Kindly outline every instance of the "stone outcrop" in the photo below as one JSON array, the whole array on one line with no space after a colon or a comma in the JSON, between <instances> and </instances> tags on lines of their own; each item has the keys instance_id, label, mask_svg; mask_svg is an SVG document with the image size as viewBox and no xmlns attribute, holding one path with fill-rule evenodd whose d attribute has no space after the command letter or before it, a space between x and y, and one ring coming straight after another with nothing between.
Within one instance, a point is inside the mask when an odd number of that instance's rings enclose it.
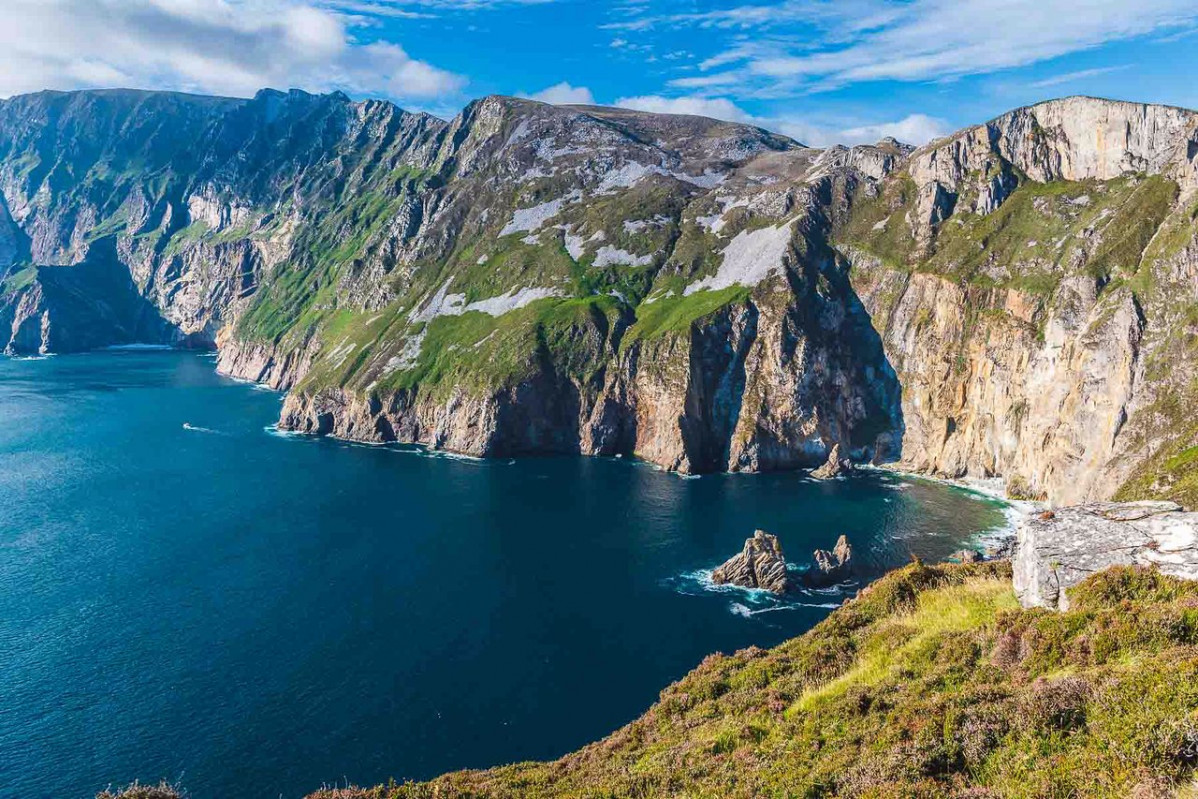
<instances>
[{"instance_id":1,"label":"stone outcrop","mask_svg":"<svg viewBox=\"0 0 1198 799\"><path fill-rule=\"evenodd\" d=\"M1022 605L1069 609L1067 590L1092 574L1114 565L1138 565L1159 568L1164 574L1187 579L1198 579L1198 513L1186 512L1176 502L1140 501L1124 503L1101 502L1062 508L1029 515L1019 526L1013 565L1015 591Z\"/></svg>"},{"instance_id":2,"label":"stone outcrop","mask_svg":"<svg viewBox=\"0 0 1198 799\"><path fill-rule=\"evenodd\" d=\"M842 456L839 442L833 446L824 464L810 472L812 477L819 479L830 479L847 474L853 467L852 461Z\"/></svg>"},{"instance_id":3,"label":"stone outcrop","mask_svg":"<svg viewBox=\"0 0 1198 799\"><path fill-rule=\"evenodd\" d=\"M743 551L730 559L712 572L712 582L719 585L729 584L747 588L763 589L782 595L791 589L792 583L782 549L777 537L758 529L752 537L745 541Z\"/></svg>"},{"instance_id":4,"label":"stone outcrop","mask_svg":"<svg viewBox=\"0 0 1198 799\"><path fill-rule=\"evenodd\" d=\"M851 545L845 535L841 535L831 551L820 549L814 551L812 564L802 575L802 580L805 585L812 587L826 587L848 580L853 576L855 567Z\"/></svg>"}]
</instances>

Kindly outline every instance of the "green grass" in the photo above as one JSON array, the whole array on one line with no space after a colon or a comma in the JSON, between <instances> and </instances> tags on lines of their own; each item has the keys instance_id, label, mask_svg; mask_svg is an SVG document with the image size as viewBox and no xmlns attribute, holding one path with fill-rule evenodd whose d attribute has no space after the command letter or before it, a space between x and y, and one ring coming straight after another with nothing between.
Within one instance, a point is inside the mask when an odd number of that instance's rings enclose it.
<instances>
[{"instance_id":1,"label":"green grass","mask_svg":"<svg viewBox=\"0 0 1198 799\"><path fill-rule=\"evenodd\" d=\"M1153 426L1163 431L1161 436L1166 441L1160 448L1143 456L1141 462L1131 476L1116 492L1115 498L1121 501L1145 499L1166 499L1175 501L1192 510L1198 509L1198 421L1193 414L1194 402L1198 401L1198 385L1189 393L1167 393L1140 414L1157 423ZM1162 421L1162 417L1173 421Z\"/></svg>"},{"instance_id":2,"label":"green grass","mask_svg":"<svg viewBox=\"0 0 1198 799\"><path fill-rule=\"evenodd\" d=\"M709 316L730 304L747 301L751 294L751 289L743 286L733 286L719 290L701 290L688 295L677 295L662 297L650 302L642 302L636 309L636 321L624 337L626 344L638 340L646 340L674 333L685 332L695 322Z\"/></svg>"},{"instance_id":3,"label":"green grass","mask_svg":"<svg viewBox=\"0 0 1198 799\"><path fill-rule=\"evenodd\" d=\"M593 382L605 367L620 332L621 306L613 297L595 296L586 298L544 299L498 317L479 312L434 318L420 332L425 336L413 367L381 376L375 389L380 392L421 389L435 394L464 389L480 395L507 388L548 370L584 385ZM362 380L372 375L368 369Z\"/></svg>"},{"instance_id":4,"label":"green grass","mask_svg":"<svg viewBox=\"0 0 1198 799\"><path fill-rule=\"evenodd\" d=\"M37 268L32 265L24 265L10 272L0 283L0 294L7 295L12 295L32 285L37 277Z\"/></svg>"},{"instance_id":5,"label":"green grass","mask_svg":"<svg viewBox=\"0 0 1198 799\"><path fill-rule=\"evenodd\" d=\"M999 611L1016 609L1018 605L1008 583L1003 580L982 578L965 582L960 585L928 591L920 595L910 613L898 614L880 623L868 646L861 651L854 667L839 677L805 692L790 712L808 712L820 704L842 696L846 691L864 686L875 687L884 681L913 668L934 646L940 636L973 629L993 619Z\"/></svg>"},{"instance_id":6,"label":"green grass","mask_svg":"<svg viewBox=\"0 0 1198 799\"><path fill-rule=\"evenodd\" d=\"M1117 192L1119 201L1113 208L1114 214L1104 222L1102 242L1087 264L1087 271L1095 277L1108 278L1119 271L1129 276L1136 273L1147 248L1166 218L1179 193L1179 186L1173 181L1154 175L1141 181L1129 192Z\"/></svg>"},{"instance_id":7,"label":"green grass","mask_svg":"<svg viewBox=\"0 0 1198 799\"><path fill-rule=\"evenodd\" d=\"M907 212L915 201L917 191L914 181L904 173L887 182L876 197L862 196L856 199L847 223L834 231L834 238L840 245L861 248L872 254L889 267L899 269L909 268L915 253L916 245L907 220Z\"/></svg>"},{"instance_id":8,"label":"green grass","mask_svg":"<svg viewBox=\"0 0 1198 799\"><path fill-rule=\"evenodd\" d=\"M839 247L863 249L892 269L918 270L985 287L1011 288L1046 297L1052 294L1062 277L1069 273L1075 251L1097 233L1097 246L1086 243L1084 249L1092 251L1081 267L1090 275L1106 279L1119 274L1129 278L1137 272L1146 249L1152 241L1152 255L1162 248L1177 246L1173 239L1183 240L1188 227L1177 221L1176 227L1183 228L1158 245L1152 238L1168 219L1179 190L1177 183L1160 176L1131 176L1108 181L1022 182L996 211L984 216L968 212L969 197L958 198L956 213L937 227L927 253L920 250L911 234L907 214L914 200L914 185L902 175L886 185L878 196L858 199L847 222L834 232Z\"/></svg>"},{"instance_id":9,"label":"green grass","mask_svg":"<svg viewBox=\"0 0 1198 799\"><path fill-rule=\"evenodd\" d=\"M562 760L448 774L432 782L317 792L315 799L430 799L434 797L779 797L1089 797L1166 796L1192 782L1198 731L1198 586L1143 569L1117 568L1093 576L1072 591L1070 612L1019 609L1013 600L1007 564L925 566L916 563L879 580L808 633L769 650L752 648L728 656L715 654L661 694L659 701L638 720Z\"/></svg>"}]
</instances>

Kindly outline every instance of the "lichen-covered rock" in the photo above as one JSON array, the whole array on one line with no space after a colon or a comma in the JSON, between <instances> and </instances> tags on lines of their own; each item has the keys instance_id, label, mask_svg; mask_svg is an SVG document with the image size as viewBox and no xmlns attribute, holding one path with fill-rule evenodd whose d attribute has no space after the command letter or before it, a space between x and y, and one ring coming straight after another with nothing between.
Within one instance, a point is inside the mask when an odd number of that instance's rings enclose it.
<instances>
[{"instance_id":1,"label":"lichen-covered rock","mask_svg":"<svg viewBox=\"0 0 1198 799\"><path fill-rule=\"evenodd\" d=\"M1022 605L1069 609L1067 590L1092 574L1115 565L1154 566L1166 574L1185 579L1198 579L1198 513L1186 512L1176 502L1140 501L1124 503L1103 502L1062 508L1028 515L1019 526L1013 565L1015 589Z\"/></svg>"},{"instance_id":2,"label":"lichen-covered rock","mask_svg":"<svg viewBox=\"0 0 1198 799\"><path fill-rule=\"evenodd\" d=\"M837 584L851 578L855 567L851 545L845 535L841 535L831 551L820 549L814 550L812 566L802 574L803 583L812 587L824 587Z\"/></svg>"},{"instance_id":3,"label":"lichen-covered rock","mask_svg":"<svg viewBox=\"0 0 1198 799\"><path fill-rule=\"evenodd\" d=\"M758 529L752 537L746 540L742 551L713 571L711 578L714 584L729 584L747 588L758 588L784 595L791 587L791 581L782 549L777 537Z\"/></svg>"}]
</instances>

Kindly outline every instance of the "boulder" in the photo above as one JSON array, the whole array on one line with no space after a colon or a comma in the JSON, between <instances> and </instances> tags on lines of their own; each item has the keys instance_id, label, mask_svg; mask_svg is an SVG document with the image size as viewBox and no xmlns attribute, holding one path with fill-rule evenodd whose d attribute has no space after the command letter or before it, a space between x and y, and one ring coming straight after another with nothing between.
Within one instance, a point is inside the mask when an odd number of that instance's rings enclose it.
<instances>
[{"instance_id":1,"label":"boulder","mask_svg":"<svg viewBox=\"0 0 1198 799\"><path fill-rule=\"evenodd\" d=\"M833 447L823 465L815 469L810 473L812 477L819 479L829 479L843 475L852 470L853 466L852 461L841 456L840 444L836 443Z\"/></svg>"},{"instance_id":2,"label":"boulder","mask_svg":"<svg viewBox=\"0 0 1198 799\"><path fill-rule=\"evenodd\" d=\"M843 581L852 577L854 566L852 550L846 536L841 535L832 551L820 549L815 550L811 567L803 574L802 579L805 584L812 587L826 587Z\"/></svg>"},{"instance_id":3,"label":"boulder","mask_svg":"<svg viewBox=\"0 0 1198 799\"><path fill-rule=\"evenodd\" d=\"M779 594L786 593L791 587L790 577L778 537L757 529L752 537L745 541L743 551L730 559L712 572L712 581L717 584L730 584L748 588L760 588Z\"/></svg>"},{"instance_id":4,"label":"boulder","mask_svg":"<svg viewBox=\"0 0 1198 799\"><path fill-rule=\"evenodd\" d=\"M1124 503L1101 502L1057 509L1028 515L1019 526L1013 563L1014 588L1023 607L1039 606L1068 610L1067 589L1094 573L1115 565L1135 565L1154 566L1166 574L1186 579L1198 579L1198 513L1186 512L1174 502L1143 501Z\"/></svg>"}]
</instances>

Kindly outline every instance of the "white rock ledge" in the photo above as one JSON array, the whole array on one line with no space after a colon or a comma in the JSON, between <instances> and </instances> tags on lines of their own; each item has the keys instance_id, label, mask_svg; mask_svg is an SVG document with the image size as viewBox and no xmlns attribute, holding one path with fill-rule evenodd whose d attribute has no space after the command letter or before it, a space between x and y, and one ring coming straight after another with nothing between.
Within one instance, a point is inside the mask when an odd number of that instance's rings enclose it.
<instances>
[{"instance_id":1,"label":"white rock ledge","mask_svg":"<svg viewBox=\"0 0 1198 799\"><path fill-rule=\"evenodd\" d=\"M1178 503L1143 501L1126 503L1094 503L1029 514L1019 526L1013 565L1015 591L1024 608L1037 606L1068 610L1067 590L1092 574L1116 565L1157 566L1162 573L1186 579L1198 579L1198 513L1186 512Z\"/></svg>"}]
</instances>

